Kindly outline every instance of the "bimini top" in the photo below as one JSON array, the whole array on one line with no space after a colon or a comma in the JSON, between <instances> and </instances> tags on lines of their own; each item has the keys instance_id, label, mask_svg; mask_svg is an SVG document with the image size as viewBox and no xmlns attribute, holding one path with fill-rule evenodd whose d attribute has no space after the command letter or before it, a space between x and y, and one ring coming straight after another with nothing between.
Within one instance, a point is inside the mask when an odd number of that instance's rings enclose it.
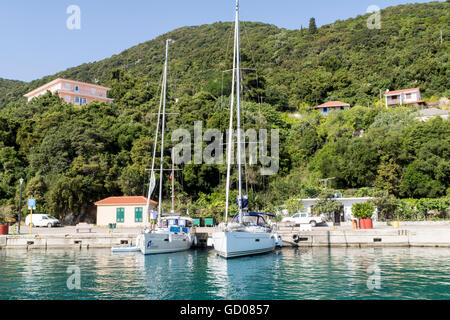
<instances>
[{"instance_id":1,"label":"bimini top","mask_svg":"<svg viewBox=\"0 0 450 320\"><path fill-rule=\"evenodd\" d=\"M277 217L273 214L265 213L254 212L251 212L243 214L243 223L246 225L255 225L262 226L267 225L266 220L265 222L264 216L273 217ZM239 214L238 214L233 218L233 222L239 223Z\"/></svg>"}]
</instances>

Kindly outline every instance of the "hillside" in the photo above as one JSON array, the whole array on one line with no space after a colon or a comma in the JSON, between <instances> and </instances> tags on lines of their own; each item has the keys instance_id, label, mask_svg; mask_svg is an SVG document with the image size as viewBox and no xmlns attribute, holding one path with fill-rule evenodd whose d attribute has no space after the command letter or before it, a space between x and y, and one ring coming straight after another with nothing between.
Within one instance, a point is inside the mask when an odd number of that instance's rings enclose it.
<instances>
[{"instance_id":1,"label":"hillside","mask_svg":"<svg viewBox=\"0 0 450 320\"><path fill-rule=\"evenodd\" d=\"M19 81L15 80L9 80L0 78L0 108L1 110L2 106L6 106L9 102L17 100L17 94L15 90L23 86L24 82Z\"/></svg>"},{"instance_id":2,"label":"hillside","mask_svg":"<svg viewBox=\"0 0 450 320\"><path fill-rule=\"evenodd\" d=\"M391 7L381 11L382 28L378 30L369 30L366 25L369 15L360 16L321 27L316 34L311 35L308 30L287 30L260 23L242 23L242 59L245 67L257 68L263 100L282 109L299 106L302 102L313 105L332 99L344 100L352 105L378 101L379 90L420 87L425 97L449 96L450 81L449 60L450 45L448 39L440 44L440 30L445 36L450 33L449 2L431 2L423 4L414 4ZM175 96L195 93L207 89L217 96L222 93L222 72L230 68L232 47L232 23L217 23L210 25L180 28L99 62L85 64L18 87L13 93L18 96L56 77L64 77L84 81L109 84L112 70L118 68L138 78L145 78L154 83L159 81L164 50L164 40L168 38L177 40L171 49L171 62L170 67L171 79L176 87ZM255 74L246 74L251 79Z\"/></svg>"},{"instance_id":3,"label":"hillside","mask_svg":"<svg viewBox=\"0 0 450 320\"><path fill-rule=\"evenodd\" d=\"M242 23L243 67L256 68L257 72L244 72L243 122L245 129L278 129L280 133L279 173L265 178L260 175L260 165L247 166L246 179L252 209L272 211L301 197L312 197L324 192L320 178L336 177L331 186L349 196L385 194L397 198L438 198L450 195L450 120L437 118L425 123L418 121L416 108L382 109L376 106L380 90L419 86L426 98L449 95L449 42L440 43L440 30L449 34L449 3L434 2L388 8L382 12L383 21L382 30L370 30L365 27L367 15L321 27L315 35L306 30L286 30L260 23ZM229 114L228 107L229 75L222 71L230 68L232 49L232 24L217 23L212 25L181 28L105 60L76 67L30 83L0 81L0 89L5 89L8 105L0 106L0 212L17 212L20 177L25 179L24 196L37 198L38 208L62 218L72 213L76 220L83 218L95 201L113 195L146 195L149 164L159 102L165 38L177 40L171 48L168 113L179 113L169 117L167 125L168 134L164 162L170 168L171 133L180 128L187 129L193 137L193 123L200 120L205 128L216 128L226 132ZM222 165L195 165L188 163L176 175L176 204L179 211L188 209L191 214L219 217L223 213L226 167ZM111 105L95 102L82 107L66 104L56 96L45 95L27 104L22 94L57 77L72 78L111 86L110 96L115 100ZM337 99L352 103L354 108L323 117L310 106L330 99ZM169 199L170 180L166 178L165 199ZM294 109L300 116L294 119L287 115Z\"/></svg>"}]
</instances>

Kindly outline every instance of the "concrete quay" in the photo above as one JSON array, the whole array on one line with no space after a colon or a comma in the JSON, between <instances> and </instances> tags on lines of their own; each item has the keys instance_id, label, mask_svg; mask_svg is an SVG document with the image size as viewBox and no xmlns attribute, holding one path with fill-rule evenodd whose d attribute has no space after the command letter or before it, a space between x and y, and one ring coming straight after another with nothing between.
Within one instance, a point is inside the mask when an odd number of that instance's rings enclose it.
<instances>
[{"instance_id":1,"label":"concrete quay","mask_svg":"<svg viewBox=\"0 0 450 320\"><path fill-rule=\"evenodd\" d=\"M450 247L450 223L446 222L439 222L435 223L402 223L400 228L396 229L383 223L376 223L373 229L367 230L353 229L349 223L336 228L327 225L315 228L311 231L300 231L300 227L284 226L278 226L277 231L282 238L285 246L302 247L383 247Z\"/></svg>"},{"instance_id":2,"label":"concrete quay","mask_svg":"<svg viewBox=\"0 0 450 320\"><path fill-rule=\"evenodd\" d=\"M114 234L92 233L90 234L47 234L25 235L18 235L0 236L0 248L9 249L37 249L60 248L82 249L97 248L110 248L121 245L136 245L136 234Z\"/></svg>"},{"instance_id":3,"label":"concrete quay","mask_svg":"<svg viewBox=\"0 0 450 320\"><path fill-rule=\"evenodd\" d=\"M450 248L450 222L442 222L438 223L402 223L399 230L385 224L375 224L375 228L371 230L355 230L349 225L342 225L335 230L333 226L325 225L316 227L309 231L300 231L300 227L278 225L276 229L282 239L285 247L441 247ZM0 236L0 249L40 249L63 248L87 249L92 248L108 248L121 245L136 245L136 235L141 231L137 229L117 229L111 232L104 228L94 228L91 233L77 233L73 227L66 227L62 228L39 228L33 229L33 234L28 234ZM214 232L216 228L197 228L198 246L205 247L208 235Z\"/></svg>"}]
</instances>

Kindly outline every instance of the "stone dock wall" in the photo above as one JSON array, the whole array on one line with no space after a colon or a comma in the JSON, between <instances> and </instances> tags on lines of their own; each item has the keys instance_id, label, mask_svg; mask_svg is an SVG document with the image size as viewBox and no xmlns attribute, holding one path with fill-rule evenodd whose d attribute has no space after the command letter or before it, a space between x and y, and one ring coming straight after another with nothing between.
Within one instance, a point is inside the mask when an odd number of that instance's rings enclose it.
<instances>
[{"instance_id":1,"label":"stone dock wall","mask_svg":"<svg viewBox=\"0 0 450 320\"><path fill-rule=\"evenodd\" d=\"M279 228L278 233L282 237L285 247L384 247L450 247L450 228L446 227L439 228L406 230L388 229L376 230L326 230L298 231L298 228ZM0 236L0 248L7 249L31 249L66 248L110 248L114 246L136 244L136 233L114 233L110 234L89 233L85 234L57 234L53 235L45 234L40 235ZM198 234L198 243L199 247L205 247L208 234L205 230Z\"/></svg>"},{"instance_id":2,"label":"stone dock wall","mask_svg":"<svg viewBox=\"0 0 450 320\"><path fill-rule=\"evenodd\" d=\"M394 247L450 247L450 228L442 228L444 229L423 230L419 229L415 230L404 230L400 229L388 230L343 230L331 231L327 230L321 231L317 230L311 231L279 230L278 233L281 236L286 247L296 246L303 247L321 247L325 246L336 247Z\"/></svg>"}]
</instances>

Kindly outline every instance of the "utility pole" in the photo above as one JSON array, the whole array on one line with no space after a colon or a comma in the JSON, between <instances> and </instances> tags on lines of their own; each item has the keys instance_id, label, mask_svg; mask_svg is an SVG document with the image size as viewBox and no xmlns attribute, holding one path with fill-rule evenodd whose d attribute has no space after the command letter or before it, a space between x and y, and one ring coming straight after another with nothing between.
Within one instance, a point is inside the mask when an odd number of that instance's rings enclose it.
<instances>
[{"instance_id":1,"label":"utility pole","mask_svg":"<svg viewBox=\"0 0 450 320\"><path fill-rule=\"evenodd\" d=\"M383 107L382 95L382 91L380 88L380 106L381 110Z\"/></svg>"},{"instance_id":2,"label":"utility pole","mask_svg":"<svg viewBox=\"0 0 450 320\"><path fill-rule=\"evenodd\" d=\"M19 181L20 181L20 191L19 206L18 223L18 233L20 236L20 228L21 218L22 202L22 186L24 181L25 180L21 178Z\"/></svg>"},{"instance_id":3,"label":"utility pole","mask_svg":"<svg viewBox=\"0 0 450 320\"><path fill-rule=\"evenodd\" d=\"M322 179L319 181L324 182L325 189L327 189L328 184L328 180L329 181L336 179L337 178L334 177L330 178Z\"/></svg>"}]
</instances>

